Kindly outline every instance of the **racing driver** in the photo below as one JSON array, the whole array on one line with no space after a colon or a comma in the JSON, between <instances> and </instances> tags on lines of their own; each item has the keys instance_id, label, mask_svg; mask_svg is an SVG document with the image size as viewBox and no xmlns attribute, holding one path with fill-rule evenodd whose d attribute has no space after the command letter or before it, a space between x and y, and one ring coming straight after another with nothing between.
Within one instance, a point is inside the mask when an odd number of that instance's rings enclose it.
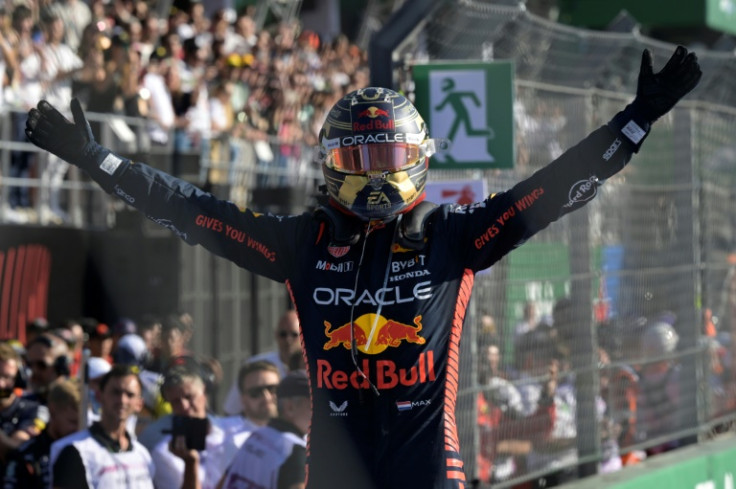
<instances>
[{"instance_id":1,"label":"racing driver","mask_svg":"<svg viewBox=\"0 0 736 489\"><path fill-rule=\"evenodd\" d=\"M467 487L459 447L454 411L458 386L459 342L475 273L487 268L546 226L589 201L603 181L622 169L641 145L653 123L696 86L702 74L696 56L680 45L661 71L654 73L650 51L643 52L636 96L621 112L545 167L507 191L469 205L435 205L424 200L429 158L440 144L429 137L423 118L405 97L390 89L369 87L347 94L333 106L319 134L319 154L329 199L314 211L292 216L264 215L219 199L190 184L143 164L120 157L95 141L78 100L71 101L72 122L44 100L28 112L26 135L34 144L85 170L106 192L113 193L190 244L198 244L248 270L286 284L299 316L303 349L309 375L313 411L309 439L306 488L313 489L446 489Z\"/></svg>"}]
</instances>

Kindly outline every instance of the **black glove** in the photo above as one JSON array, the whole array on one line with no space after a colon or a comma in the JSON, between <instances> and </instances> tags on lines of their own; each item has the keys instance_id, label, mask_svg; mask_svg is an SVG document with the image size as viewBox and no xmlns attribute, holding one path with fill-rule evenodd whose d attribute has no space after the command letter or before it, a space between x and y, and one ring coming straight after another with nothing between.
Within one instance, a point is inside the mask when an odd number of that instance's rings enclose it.
<instances>
[{"instance_id":1,"label":"black glove","mask_svg":"<svg viewBox=\"0 0 736 489\"><path fill-rule=\"evenodd\" d=\"M657 73L653 73L651 52L647 49L643 51L636 96L633 102L612 119L610 126L624 134L634 147L636 153L650 130L652 123L672 109L678 101L693 89L698 83L702 74L696 55L682 46L678 46L670 59L662 70Z\"/></svg>"},{"instance_id":2,"label":"black glove","mask_svg":"<svg viewBox=\"0 0 736 489\"><path fill-rule=\"evenodd\" d=\"M646 121L652 123L672 109L678 101L693 89L698 83L702 75L695 53L687 51L683 46L678 46L670 59L661 71L657 73L653 73L651 52L647 49L643 51L636 96L633 103Z\"/></svg>"},{"instance_id":3,"label":"black glove","mask_svg":"<svg viewBox=\"0 0 736 489\"><path fill-rule=\"evenodd\" d=\"M74 122L70 121L55 108L45 100L40 101L37 106L29 111L25 132L29 140L37 146L84 170L108 192L112 191L114 184L114 177L120 174L128 162L102 146L95 141L90 127L79 102L76 98L71 101L71 106Z\"/></svg>"}]
</instances>

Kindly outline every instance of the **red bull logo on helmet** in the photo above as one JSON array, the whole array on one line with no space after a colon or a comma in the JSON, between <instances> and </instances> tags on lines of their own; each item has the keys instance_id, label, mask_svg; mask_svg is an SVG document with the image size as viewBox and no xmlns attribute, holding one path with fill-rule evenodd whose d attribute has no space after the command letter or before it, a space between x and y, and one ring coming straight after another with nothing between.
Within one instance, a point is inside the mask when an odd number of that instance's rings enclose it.
<instances>
[{"instance_id":1,"label":"red bull logo on helmet","mask_svg":"<svg viewBox=\"0 0 736 489\"><path fill-rule=\"evenodd\" d=\"M393 115L393 106L390 104L384 104L380 107L373 105L363 109L364 105L358 105L353 107L352 120L352 128L353 132L391 132L395 130L395 121Z\"/></svg>"},{"instance_id":2,"label":"red bull logo on helmet","mask_svg":"<svg viewBox=\"0 0 736 489\"><path fill-rule=\"evenodd\" d=\"M352 344L354 340L358 350L364 353L372 355L381 353L390 347L397 348L404 342L421 345L427 342L419 333L422 329L422 316L416 316L413 321L414 325L406 324L374 314L370 313L358 317L352 324L348 323L334 327L329 321L324 321L326 335L328 339L323 348L327 350L341 346L348 350L352 349Z\"/></svg>"}]
</instances>

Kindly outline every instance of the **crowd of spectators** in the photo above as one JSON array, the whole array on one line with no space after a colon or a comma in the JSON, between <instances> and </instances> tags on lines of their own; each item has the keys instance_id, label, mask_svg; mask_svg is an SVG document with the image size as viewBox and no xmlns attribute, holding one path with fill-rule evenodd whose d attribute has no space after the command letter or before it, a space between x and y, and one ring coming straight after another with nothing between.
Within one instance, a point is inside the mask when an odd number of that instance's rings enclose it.
<instances>
[{"instance_id":1,"label":"crowd of spectators","mask_svg":"<svg viewBox=\"0 0 736 489\"><path fill-rule=\"evenodd\" d=\"M294 310L285 310L274 328L274 349L243 359L223 406L214 408L212 393L225 387L219 361L192 352L188 346L196 327L188 313L138 319L120 318L112 327L88 317L53 325L41 317L27 324L24 342L9 339L0 344L0 469L5 475L5 487L48 487L52 478L55 487L87 487L75 485L92 463L120 467L133 460L139 472L114 476L147 482L140 487L215 487L252 476L252 482L279 476L291 482L304 480L305 438L310 406L299 341L299 322ZM541 315L525 333L507 332L513 347L509 350L492 316L484 315L480 322L477 411L479 443L476 466L480 483L518 482L517 488L551 487L580 477L578 452L580 387L572 359L581 347L569 334L571 301L562 299L556 303L551 316ZM678 353L677 317L667 313L621 326L610 322L599 323L594 421L600 445L596 473L611 472L691 442L680 434L688 427L689 399L682 391L688 390ZM732 369L722 346L713 331L705 331L708 377L714 398L711 414L714 419L732 407L723 388ZM263 455L264 461L233 466L233 461L244 456L243 449ZM264 447L281 446L279 453L265 453ZM107 461L92 456L104 452ZM265 460L279 461L270 467ZM273 444L274 436L284 443Z\"/></svg>"},{"instance_id":2,"label":"crowd of spectators","mask_svg":"<svg viewBox=\"0 0 736 489\"><path fill-rule=\"evenodd\" d=\"M679 336L686 326L670 310L631 319L605 318L594 324L597 347L592 351L584 346L572 316L574 304L567 297L553 303L551 314L539 314L539 304L532 301L524 303L522 320L505 332L488 313L479 322L479 335L477 419L480 441L477 463L481 480L490 484L522 480L518 488L550 487L579 478L579 435L582 430L596 428L599 449L594 473L608 473L694 442L696 437L686 434L695 426L695 375L687 370L692 357L683 354ZM730 429L728 424L716 421L733 410L736 397L727 387L733 378L732 345L729 334L717 332L711 313L707 310L698 344L701 354L693 361L699 365L707 382L707 418L715 424L714 433ZM579 390L581 377L596 388L592 392L593 412L588 427L581 427ZM592 354L598 361L591 376L589 362L579 359Z\"/></svg>"},{"instance_id":3,"label":"crowd of spectators","mask_svg":"<svg viewBox=\"0 0 736 489\"><path fill-rule=\"evenodd\" d=\"M189 314L174 314L161 318L150 316L137 321L122 317L111 327L90 317L53 325L41 317L29 323L25 331L26 341L6 340L0 343L0 466L4 487L57 488L101 487L193 487L212 488L225 483L225 475L246 442L250 451L265 456L248 470L239 465L229 479L261 481L289 481L284 487L301 487L305 479L306 435L311 412L306 371L291 353L298 341L291 336L295 311L287 310L276 326L276 336L284 339L275 351L244 359L237 376L238 408L230 415L214 409L212 393L223 378L219 361L190 352L188 343L194 328ZM278 453L268 454L269 447L280 446ZM288 367L279 359L281 354L290 361ZM274 442L283 437L285 445Z\"/></svg>"},{"instance_id":4,"label":"crowd of spectators","mask_svg":"<svg viewBox=\"0 0 736 489\"><path fill-rule=\"evenodd\" d=\"M326 41L315 32L301 29L298 20L274 20L258 27L252 6L241 9L213 9L210 1L176 0L166 16L157 12L157 1L33 0L26 3L16 2L0 11L0 71L3 75L1 107L15 112L12 119L14 139L24 141L25 112L45 98L58 107L67 108L72 97L78 97L88 112L144 118L150 144L167 146L174 154L173 169L176 174L178 153L197 152L206 160L237 161L237 148L227 143L232 138L246 138L252 141L276 141L278 145L263 145L256 148L260 161L283 167L305 147L313 146L327 111L344 94L369 83L366 54L342 34ZM14 187L9 197L10 215L18 220L34 217L33 209L41 209L45 222L67 219L58 189L67 171L66 163L22 151L13 151L10 176L20 178L38 177L43 182L37 196L24 186ZM207 164L202 171L203 180L227 180L228 167L213 172ZM93 132L101 128L93 122Z\"/></svg>"}]
</instances>

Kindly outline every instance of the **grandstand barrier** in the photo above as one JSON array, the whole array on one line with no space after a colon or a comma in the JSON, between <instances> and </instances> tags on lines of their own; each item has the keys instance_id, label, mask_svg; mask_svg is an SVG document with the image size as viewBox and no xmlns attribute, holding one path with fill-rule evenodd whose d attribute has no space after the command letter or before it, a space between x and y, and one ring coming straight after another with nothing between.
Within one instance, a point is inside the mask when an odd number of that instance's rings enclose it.
<instances>
[{"instance_id":1,"label":"grandstand barrier","mask_svg":"<svg viewBox=\"0 0 736 489\"><path fill-rule=\"evenodd\" d=\"M171 141L175 138L172 131L169 136L169 142L165 144L153 144L148 136L146 119L90 112L86 114L95 131L100 144L131 160L145 163L197 185L243 208L264 205L262 211L299 212L314 204L322 178L321 168L313 161L313 148L304 144L282 144L276 136L256 141L233 138L226 135L211 139L207 150L176 151ZM13 124L25 113L12 109L0 110L0 223L52 225L66 227L106 229L114 228L116 219L126 207L122 202L106 194L80 170L71 166L63 180L55 186L45 177L49 162L49 155L29 142L13 140L12 135ZM10 193L12 188L26 188L31 193L32 207L19 210L10 207ZM26 177L15 176L11 170L13 154L24 153L30 160L30 174ZM51 188L57 190L62 213L49 213Z\"/></svg>"}]
</instances>

